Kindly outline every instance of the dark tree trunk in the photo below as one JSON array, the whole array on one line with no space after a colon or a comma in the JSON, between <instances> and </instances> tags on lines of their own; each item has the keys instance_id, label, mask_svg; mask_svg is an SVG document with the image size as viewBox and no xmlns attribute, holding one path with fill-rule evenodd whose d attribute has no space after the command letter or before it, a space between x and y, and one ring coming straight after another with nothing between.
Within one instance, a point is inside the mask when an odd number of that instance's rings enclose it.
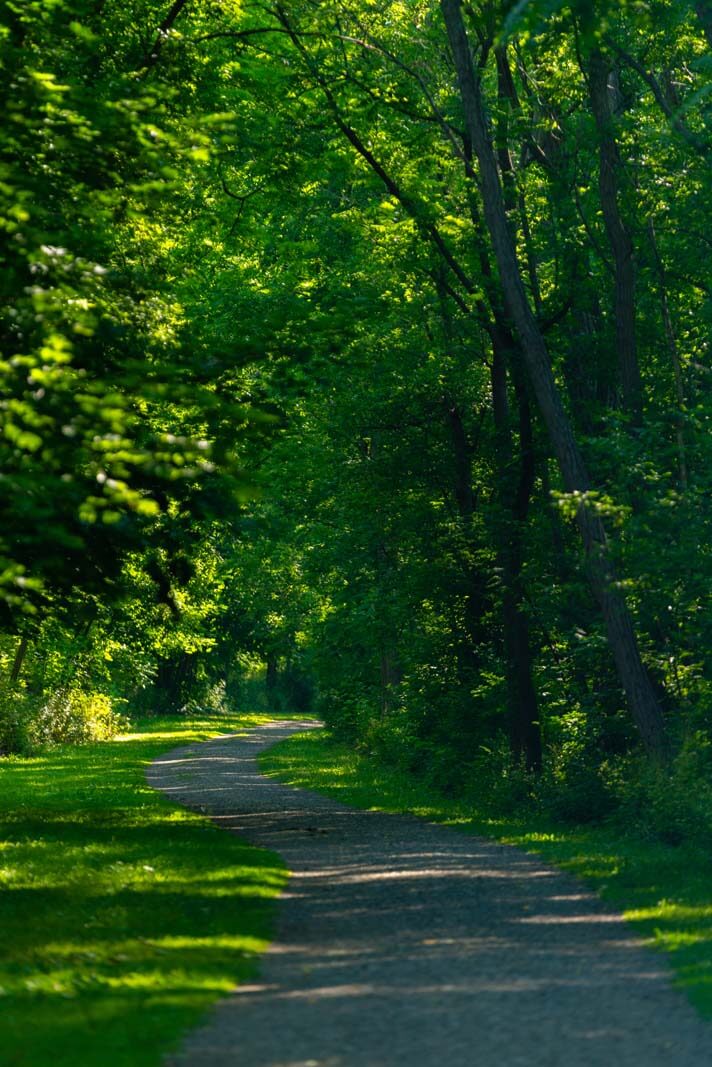
<instances>
[{"instance_id":1,"label":"dark tree trunk","mask_svg":"<svg viewBox=\"0 0 712 1067\"><path fill-rule=\"evenodd\" d=\"M468 545L472 543L472 524L475 507L475 499L472 484L471 449L458 406L450 396L444 396L443 401L453 449L454 469L453 486L455 501ZM466 650L462 664L470 671L476 670L478 663L477 648L482 640L482 620L487 602L486 577L472 559L468 558L465 563L467 587L464 604L464 623L467 635Z\"/></svg>"},{"instance_id":2,"label":"dark tree trunk","mask_svg":"<svg viewBox=\"0 0 712 1067\"><path fill-rule=\"evenodd\" d=\"M549 461L547 457L540 465L542 486L550 527L553 555L559 580L562 584L569 578L569 572L564 535L561 519L556 505L552 498L551 483L549 473Z\"/></svg>"},{"instance_id":3,"label":"dark tree trunk","mask_svg":"<svg viewBox=\"0 0 712 1067\"><path fill-rule=\"evenodd\" d=\"M394 696L402 680L402 672L398 662L389 651L382 646L379 653L380 663L381 709L381 717L386 718L391 710Z\"/></svg>"},{"instance_id":4,"label":"dark tree trunk","mask_svg":"<svg viewBox=\"0 0 712 1067\"><path fill-rule=\"evenodd\" d=\"M510 114L518 114L520 110L520 103L510 65L506 46L500 46L495 49L497 73L498 96L500 104L497 128L497 156L502 176L505 208L509 217L518 220L526 256L528 280L536 314L540 314L542 310L542 300L534 251L524 195L518 187L517 179L510 149Z\"/></svg>"},{"instance_id":5,"label":"dark tree trunk","mask_svg":"<svg viewBox=\"0 0 712 1067\"><path fill-rule=\"evenodd\" d=\"M179 709L185 702L189 695L196 675L197 657L181 651L175 659L164 659L159 662L158 670L154 686L159 707L164 712L170 712Z\"/></svg>"},{"instance_id":6,"label":"dark tree trunk","mask_svg":"<svg viewBox=\"0 0 712 1067\"><path fill-rule=\"evenodd\" d=\"M620 210L620 175L622 163L613 127L613 114L610 85L611 66L599 49L595 49L589 57L587 74L590 101L599 139L599 192L605 227L614 265L614 308L618 373L623 407L637 423L641 420L643 395L637 352L634 246Z\"/></svg>"},{"instance_id":7,"label":"dark tree trunk","mask_svg":"<svg viewBox=\"0 0 712 1067\"><path fill-rule=\"evenodd\" d=\"M712 48L712 0L698 0L695 4L695 10L710 48Z\"/></svg>"},{"instance_id":8,"label":"dark tree trunk","mask_svg":"<svg viewBox=\"0 0 712 1067\"><path fill-rule=\"evenodd\" d=\"M631 711L647 750L655 758L664 759L667 749L663 716L657 696L641 658L630 612L617 587L617 580L609 556L605 530L599 515L587 499L589 478L553 375L547 347L526 295L512 235L509 229L495 157L484 114L479 80L475 73L459 0L441 0L441 7L455 64L467 131L479 164L479 178L485 219L494 250L507 309L518 335L530 380L568 492L578 495L577 520L585 551L588 577L604 618L609 643Z\"/></svg>"},{"instance_id":9,"label":"dark tree trunk","mask_svg":"<svg viewBox=\"0 0 712 1067\"><path fill-rule=\"evenodd\" d=\"M520 416L520 478L515 487L512 435L508 408L506 376L508 365L516 375L519 360L516 343L505 321L500 294L491 273L483 241L478 248L481 268L488 281L494 321L488 326L493 352L491 373L496 442L496 456L498 491L501 509L501 537L498 544L498 562L502 577L502 619L506 672L510 746L515 759L523 759L529 770L539 771L543 763L538 703L533 678L533 661L521 574L523 561L524 526L534 479L532 438L526 391L521 380L515 386ZM466 439L457 407L452 404L449 414L455 457L456 478L455 495L466 527L471 524L474 507L471 480L471 464ZM476 626L484 609L485 583L482 576L472 568L472 592L466 604L466 620L474 643ZM508 132L506 122L500 128L500 162L512 179L511 208L517 205L513 168L507 145ZM502 92L513 104L516 99L508 65L504 54L500 59L500 79L510 79ZM481 230L475 204L471 203L475 228ZM479 613L475 624L472 609L476 604Z\"/></svg>"},{"instance_id":10,"label":"dark tree trunk","mask_svg":"<svg viewBox=\"0 0 712 1067\"><path fill-rule=\"evenodd\" d=\"M508 693L510 746L515 759L523 759L528 769L538 772L542 765L542 749L538 701L533 679L533 668L528 617L526 613L522 577L524 528L533 482L533 455L530 426L525 396L517 396L520 418L520 452L519 479L515 478L511 428L506 379L507 356L513 355L496 342L493 351L491 379L495 428L498 491L501 515L501 534L498 545L498 562L502 575L502 613Z\"/></svg>"},{"instance_id":11,"label":"dark tree trunk","mask_svg":"<svg viewBox=\"0 0 712 1067\"><path fill-rule=\"evenodd\" d=\"M266 688L267 700L271 710L277 710L278 697L279 674L277 657L271 653L267 655L265 683Z\"/></svg>"},{"instance_id":12,"label":"dark tree trunk","mask_svg":"<svg viewBox=\"0 0 712 1067\"><path fill-rule=\"evenodd\" d=\"M665 335L674 375L676 406L676 440L678 456L678 472L680 488L686 492L688 485L687 461L683 417L684 419L685 396L681 363L667 295L667 285L664 265L658 249L654 225L652 218L649 222L649 233L658 279L662 315Z\"/></svg>"},{"instance_id":13,"label":"dark tree trunk","mask_svg":"<svg viewBox=\"0 0 712 1067\"><path fill-rule=\"evenodd\" d=\"M454 463L454 492L459 513L465 525L469 527L472 521L474 510L474 496L472 486L472 481L470 447L458 406L448 396L444 400L453 449Z\"/></svg>"},{"instance_id":14,"label":"dark tree trunk","mask_svg":"<svg viewBox=\"0 0 712 1067\"><path fill-rule=\"evenodd\" d=\"M378 589L385 602L381 616L378 620L378 647L381 702L381 717L385 718L390 712L397 697L397 691L402 681L402 672L398 647L398 633L388 616L388 590L393 585L392 566L387 545L383 541L377 545L375 556Z\"/></svg>"},{"instance_id":15,"label":"dark tree trunk","mask_svg":"<svg viewBox=\"0 0 712 1067\"><path fill-rule=\"evenodd\" d=\"M27 635L22 635L15 653L10 675L10 685L15 686L19 680L26 655L29 645L29 639Z\"/></svg>"}]
</instances>

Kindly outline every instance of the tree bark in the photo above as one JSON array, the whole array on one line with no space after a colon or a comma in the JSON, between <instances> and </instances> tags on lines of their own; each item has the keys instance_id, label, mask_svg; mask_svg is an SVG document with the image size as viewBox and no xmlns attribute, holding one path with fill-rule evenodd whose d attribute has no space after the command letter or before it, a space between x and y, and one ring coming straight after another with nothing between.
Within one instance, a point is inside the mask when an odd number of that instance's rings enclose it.
<instances>
[{"instance_id":1,"label":"tree bark","mask_svg":"<svg viewBox=\"0 0 712 1067\"><path fill-rule=\"evenodd\" d=\"M680 487L683 492L687 490L688 480L686 450L683 423L685 400L682 370L678 348L667 296L667 287L664 265L658 249L653 220L650 218L648 228L658 278L664 330L673 369L677 412L676 413L676 440L678 455L678 474Z\"/></svg>"},{"instance_id":2,"label":"tree bark","mask_svg":"<svg viewBox=\"0 0 712 1067\"><path fill-rule=\"evenodd\" d=\"M446 395L443 402L453 450L454 468L453 490L458 513L462 522L466 542L469 547L473 541L472 526L475 509L475 497L472 486L471 449L457 404L451 397ZM464 624L468 640L466 662L468 669L475 670L478 664L477 649L482 640L482 621L487 602L487 582L485 574L468 554L465 563L467 586L464 601Z\"/></svg>"},{"instance_id":3,"label":"tree bark","mask_svg":"<svg viewBox=\"0 0 712 1067\"><path fill-rule=\"evenodd\" d=\"M710 48L712 48L712 0L698 0L695 4L695 10Z\"/></svg>"},{"instance_id":4,"label":"tree bark","mask_svg":"<svg viewBox=\"0 0 712 1067\"><path fill-rule=\"evenodd\" d=\"M378 647L380 678L381 708L381 718L385 719L392 709L402 677L398 647L398 635L389 618L386 606L378 620ZM391 581L391 567L387 545L381 541L376 547L375 560L379 597L386 593L386 601L388 600L387 591Z\"/></svg>"},{"instance_id":5,"label":"tree bark","mask_svg":"<svg viewBox=\"0 0 712 1067\"><path fill-rule=\"evenodd\" d=\"M266 663L266 671L265 682L267 699L270 706L269 710L278 710L278 692L279 674L277 657L272 653L268 653Z\"/></svg>"},{"instance_id":6,"label":"tree bark","mask_svg":"<svg viewBox=\"0 0 712 1067\"><path fill-rule=\"evenodd\" d=\"M524 760L527 769L538 773L542 766L542 745L538 702L533 677L533 660L522 576L525 524L534 478L532 430L526 391L518 369L520 361L518 346L507 323L498 286L492 274L476 203L471 195L469 202L471 216L476 235L479 261L488 292L492 315L488 330L492 346L491 382L496 443L495 457L501 518L501 535L498 539L497 556L502 579L502 621L505 657L510 748L515 760ZM504 193L504 210L513 217L518 208L522 222L528 255L532 252L527 233L524 199L518 195L516 177L509 147L509 126L507 109L517 110L519 104L505 48L496 49L499 97L502 106L498 132L497 155L505 184ZM513 445L507 391L507 368L514 379L519 415L520 475L515 487ZM535 302L539 293L536 271L531 261L530 281ZM468 177L472 176L471 146L465 146L465 163Z\"/></svg>"},{"instance_id":7,"label":"tree bark","mask_svg":"<svg viewBox=\"0 0 712 1067\"><path fill-rule=\"evenodd\" d=\"M508 693L510 747L515 760L523 759L528 770L539 772L542 766L542 747L538 701L533 679L533 666L528 617L524 606L525 600L522 580L524 523L526 519L533 482L533 456L530 425L526 409L526 396L518 396L520 415L520 464L519 477L515 486L512 439L506 377L507 353L496 343L493 352L491 376L496 443L497 476L502 528L497 553L502 576L502 614Z\"/></svg>"},{"instance_id":8,"label":"tree bark","mask_svg":"<svg viewBox=\"0 0 712 1067\"><path fill-rule=\"evenodd\" d=\"M554 378L546 344L527 298L512 236L508 226L501 185L491 140L484 116L480 82L475 73L459 0L441 0L441 8L455 65L467 132L479 164L479 181L485 219L493 246L508 314L517 332L531 383L560 468L566 489L578 498L577 520L585 551L587 573L604 619L608 640L629 705L647 751L656 759L665 759L667 747L662 710L648 674L642 661L630 612L617 587L617 579L609 556L606 535L602 521L587 496L590 488L588 474Z\"/></svg>"},{"instance_id":9,"label":"tree bark","mask_svg":"<svg viewBox=\"0 0 712 1067\"><path fill-rule=\"evenodd\" d=\"M453 448L454 466L454 492L458 511L466 527L471 527L475 504L472 482L470 446L458 406L451 397L445 396L443 400Z\"/></svg>"},{"instance_id":10,"label":"tree bark","mask_svg":"<svg viewBox=\"0 0 712 1067\"><path fill-rule=\"evenodd\" d=\"M22 634L16 650L10 675L10 686L14 687L19 680L26 655L29 645L29 636Z\"/></svg>"},{"instance_id":11,"label":"tree bark","mask_svg":"<svg viewBox=\"0 0 712 1067\"><path fill-rule=\"evenodd\" d=\"M381 646L379 651L380 669L381 704L381 719L387 718L392 708L393 698L402 680L402 673L398 662L385 647Z\"/></svg>"},{"instance_id":12,"label":"tree bark","mask_svg":"<svg viewBox=\"0 0 712 1067\"><path fill-rule=\"evenodd\" d=\"M488 329L493 351L491 374L496 443L497 489L501 506L502 526L497 555L502 577L502 613L510 744L515 760L523 759L528 769L537 772L542 768L542 750L538 703L533 678L533 661L521 574L523 559L524 524L534 480L532 436L526 392L516 388L520 418L520 476L515 486L512 436L507 397L507 366L517 366L516 342L503 319L501 304L494 286L490 294L494 318ZM446 396L444 400L454 453L454 495L466 533L471 539L474 508L470 448L457 404ZM468 565L470 589L465 602L465 622L473 650L477 645L486 596L486 583L482 574L474 565ZM451 335L446 308L443 272L438 280L446 338ZM483 243L479 249L482 270L490 277L489 265Z\"/></svg>"},{"instance_id":13,"label":"tree bark","mask_svg":"<svg viewBox=\"0 0 712 1067\"><path fill-rule=\"evenodd\" d=\"M637 353L634 246L620 210L620 174L622 163L614 132L609 83L611 66L599 49L594 49L590 55L587 69L589 97L599 139L599 193L606 231L614 265L614 309L618 373L623 408L639 423L642 416L643 392Z\"/></svg>"}]
</instances>

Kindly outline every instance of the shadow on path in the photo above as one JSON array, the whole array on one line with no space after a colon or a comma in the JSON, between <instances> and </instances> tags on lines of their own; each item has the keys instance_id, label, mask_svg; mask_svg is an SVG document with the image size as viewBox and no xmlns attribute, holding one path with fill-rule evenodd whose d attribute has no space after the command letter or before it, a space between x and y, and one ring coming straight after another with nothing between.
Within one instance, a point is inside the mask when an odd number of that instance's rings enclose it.
<instances>
[{"instance_id":1,"label":"shadow on path","mask_svg":"<svg viewBox=\"0 0 712 1067\"><path fill-rule=\"evenodd\" d=\"M148 782L185 806L209 814L217 824L282 855L293 876L282 898L276 940L264 959L259 983L237 988L166 1062L168 1067L513 1067L712 1067L712 1030L672 986L664 958L642 947L625 922L576 881L518 850L409 817L357 811L324 796L286 786L261 776L255 760L260 751L314 722L277 722L240 737L221 738L168 752L148 768Z\"/></svg>"}]
</instances>

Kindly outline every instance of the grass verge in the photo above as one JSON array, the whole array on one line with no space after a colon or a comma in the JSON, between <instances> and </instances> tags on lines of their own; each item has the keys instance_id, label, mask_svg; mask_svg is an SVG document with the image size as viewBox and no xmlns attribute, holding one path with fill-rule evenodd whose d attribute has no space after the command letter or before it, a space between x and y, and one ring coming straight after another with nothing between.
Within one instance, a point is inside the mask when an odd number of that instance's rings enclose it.
<instances>
[{"instance_id":1,"label":"grass verge","mask_svg":"<svg viewBox=\"0 0 712 1067\"><path fill-rule=\"evenodd\" d=\"M256 960L269 940L274 899L286 882L285 867L277 855L248 845L203 818L177 807L144 783L145 764L171 747L254 726L275 716L211 716L144 720L128 735L90 746L55 748L29 759L0 758L0 1064L4 1067L155 1067L161 1056L213 1001L256 972Z\"/></svg>"},{"instance_id":2,"label":"grass verge","mask_svg":"<svg viewBox=\"0 0 712 1067\"><path fill-rule=\"evenodd\" d=\"M445 797L416 779L334 742L324 730L293 736L261 756L262 771L289 784L321 792L358 807L389 812L407 812L469 832L486 835L536 853L557 866L579 876L625 915L639 934L656 947L668 953L676 981L704 1016L712 1018L712 856L697 848L661 844L602 826L567 826L539 818L485 817L460 801Z\"/></svg>"}]
</instances>

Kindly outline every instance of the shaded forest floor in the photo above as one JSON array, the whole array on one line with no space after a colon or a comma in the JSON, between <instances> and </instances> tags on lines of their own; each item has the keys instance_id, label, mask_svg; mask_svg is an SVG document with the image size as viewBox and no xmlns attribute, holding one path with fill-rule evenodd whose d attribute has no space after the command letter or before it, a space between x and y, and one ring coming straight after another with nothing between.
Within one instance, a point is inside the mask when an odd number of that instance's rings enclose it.
<instances>
[{"instance_id":1,"label":"shaded forest floor","mask_svg":"<svg viewBox=\"0 0 712 1067\"><path fill-rule=\"evenodd\" d=\"M351 747L335 743L327 731L314 731L291 738L261 756L261 771L291 785L324 793L345 803L368 809L397 813L411 813L467 832L486 835L541 855L547 861L578 876L624 914L637 933L668 954L678 983L705 1017L712 1018L712 856L698 847L668 845L601 825L567 825L542 818L485 815L472 810L471 804L443 796L418 779L357 753Z\"/></svg>"},{"instance_id":2,"label":"shaded forest floor","mask_svg":"<svg viewBox=\"0 0 712 1067\"><path fill-rule=\"evenodd\" d=\"M0 958L0 1063L5 1067L92 1067L109 1063L114 1067L147 1067L155 1064L211 1003L256 971L256 960L269 941L274 901L287 879L280 857L219 831L208 819L176 807L146 784L143 770L157 755L171 747L254 726L275 715L204 715L147 720L136 725L134 733L89 746L52 748L30 759L0 759L0 928L4 933Z\"/></svg>"}]
</instances>

